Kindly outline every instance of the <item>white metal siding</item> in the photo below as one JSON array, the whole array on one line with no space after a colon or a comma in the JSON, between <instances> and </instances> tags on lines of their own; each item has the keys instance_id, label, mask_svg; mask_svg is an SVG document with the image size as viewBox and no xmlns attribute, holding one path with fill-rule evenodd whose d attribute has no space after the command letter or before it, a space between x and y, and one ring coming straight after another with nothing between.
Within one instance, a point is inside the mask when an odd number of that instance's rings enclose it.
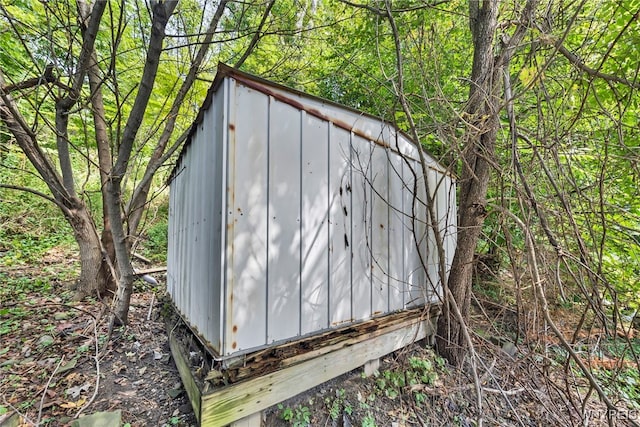
<instances>
[{"instance_id":1,"label":"white metal siding","mask_svg":"<svg viewBox=\"0 0 640 427\"><path fill-rule=\"evenodd\" d=\"M329 305L329 326L335 326L352 321L351 248L352 237L351 218L351 193L352 195L350 148L351 133L333 125L330 128L329 161L329 187L330 191L329 210L329 272L328 283Z\"/></svg>"},{"instance_id":2,"label":"white metal siding","mask_svg":"<svg viewBox=\"0 0 640 427\"><path fill-rule=\"evenodd\" d=\"M351 249L352 289L352 314L353 320L361 320L371 317L371 257L370 246L371 218L370 213L371 189L370 185L371 177L371 154L372 144L361 137L352 134L351 143L351 178L352 182L351 193L352 197L350 210L351 220L351 238L350 245Z\"/></svg>"},{"instance_id":3,"label":"white metal siding","mask_svg":"<svg viewBox=\"0 0 640 427\"><path fill-rule=\"evenodd\" d=\"M267 310L269 310L267 326L267 343L299 335L300 301L300 233L301 220L300 211L300 165L301 148L300 141L302 120L300 111L286 104L271 99L269 118L269 210L268 214L269 224L268 250L269 254Z\"/></svg>"},{"instance_id":4,"label":"white metal siding","mask_svg":"<svg viewBox=\"0 0 640 427\"><path fill-rule=\"evenodd\" d=\"M328 328L329 234L329 143L329 135L330 123L311 116L303 112L301 143L301 198L300 202L301 212L301 241L300 249L301 261L300 268L301 274L300 329L298 333L302 335Z\"/></svg>"},{"instance_id":5,"label":"white metal siding","mask_svg":"<svg viewBox=\"0 0 640 427\"><path fill-rule=\"evenodd\" d=\"M229 110L229 128L234 127L234 131L229 130L229 156L227 162L228 185L227 248L226 254L228 267L226 280L227 296L226 326L229 338L224 344L224 354L248 349L265 343L267 335L267 302L276 305L278 310L282 307L268 300L267 294L268 188L268 154L269 98L244 86L230 85Z\"/></svg>"},{"instance_id":6,"label":"white metal siding","mask_svg":"<svg viewBox=\"0 0 640 427\"><path fill-rule=\"evenodd\" d=\"M438 301L437 255L433 231L427 215L424 176L416 156L416 147L392 127L376 119L264 83L248 82L226 76L218 85L174 171L170 201L168 289L178 309L214 352L224 357L418 305ZM443 235L446 254L445 264L450 267L455 245L455 184L429 156L428 184L437 210L437 226Z\"/></svg>"}]
</instances>

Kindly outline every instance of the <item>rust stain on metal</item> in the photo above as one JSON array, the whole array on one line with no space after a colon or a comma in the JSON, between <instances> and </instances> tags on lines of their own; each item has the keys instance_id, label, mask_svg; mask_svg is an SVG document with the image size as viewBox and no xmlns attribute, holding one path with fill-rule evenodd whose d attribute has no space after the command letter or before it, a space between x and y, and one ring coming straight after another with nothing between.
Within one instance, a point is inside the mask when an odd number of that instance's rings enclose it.
<instances>
[{"instance_id":1,"label":"rust stain on metal","mask_svg":"<svg viewBox=\"0 0 640 427\"><path fill-rule=\"evenodd\" d=\"M235 125L233 123L229 123L229 130L231 131L235 131Z\"/></svg>"},{"instance_id":2,"label":"rust stain on metal","mask_svg":"<svg viewBox=\"0 0 640 427\"><path fill-rule=\"evenodd\" d=\"M343 121L331 117L316 109L308 107L298 101L276 92L256 82L239 75L234 75L233 78L250 88L266 94L277 100L287 104L295 108L306 112L310 115L333 124L337 127L341 128L376 144L395 151L397 151L383 140L371 136L355 128L351 125Z\"/></svg>"},{"instance_id":3,"label":"rust stain on metal","mask_svg":"<svg viewBox=\"0 0 640 427\"><path fill-rule=\"evenodd\" d=\"M237 333L238 329L238 326L236 325L234 325L232 329L233 333Z\"/></svg>"},{"instance_id":4,"label":"rust stain on metal","mask_svg":"<svg viewBox=\"0 0 640 427\"><path fill-rule=\"evenodd\" d=\"M382 138L374 137L356 128L351 124L329 116L314 108L307 106L296 100L279 93L252 79L235 72L229 72L231 77L245 86L272 97L297 109L304 111L310 115L333 124L337 127L345 130L375 144L383 147L399 155L415 161L419 161L418 159L410 155L401 152L398 148L393 146ZM452 175L451 171L438 168L431 165L426 165L429 169L443 173ZM412 138L400 131L398 131L415 147L419 148L419 142L415 142ZM396 129L393 125L383 122L394 129ZM286 90L292 91L290 88Z\"/></svg>"},{"instance_id":5,"label":"rust stain on metal","mask_svg":"<svg viewBox=\"0 0 640 427\"><path fill-rule=\"evenodd\" d=\"M233 342L231 347L233 348L231 349L236 349L237 347L237 342Z\"/></svg>"}]
</instances>

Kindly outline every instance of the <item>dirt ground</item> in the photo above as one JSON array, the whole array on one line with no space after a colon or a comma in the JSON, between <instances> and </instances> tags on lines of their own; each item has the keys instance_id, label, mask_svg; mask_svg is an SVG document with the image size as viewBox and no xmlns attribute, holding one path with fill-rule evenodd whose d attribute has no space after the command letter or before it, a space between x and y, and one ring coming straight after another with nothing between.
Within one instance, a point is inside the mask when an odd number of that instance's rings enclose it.
<instances>
[{"instance_id":1,"label":"dirt ground","mask_svg":"<svg viewBox=\"0 0 640 427\"><path fill-rule=\"evenodd\" d=\"M69 425L76 417L102 411L121 410L122 423L128 423L132 426L150 426L195 425L196 421L170 354L165 325L161 312L163 307L156 295L161 292L143 284L133 296L128 327L114 330L109 341L106 308L101 302L92 301L72 302L68 284L54 282L51 291L41 295L33 294L24 301L2 300L2 310L21 309L12 311L19 318L20 326L18 330L2 334L0 349L0 405L8 410L7 414L19 413L25 425Z\"/></svg>"},{"instance_id":2,"label":"dirt ground","mask_svg":"<svg viewBox=\"0 0 640 427\"><path fill-rule=\"evenodd\" d=\"M69 425L80 417L102 411L120 411L120 426L193 426L197 423L169 350L165 320L169 307L165 301L161 275L157 287L139 280L133 296L128 327L117 329L109 336L107 324L108 307L99 301L73 302L68 283L55 277L55 270L50 264L41 267L13 268L1 273L0 317L0 427L10 419L22 422L13 425ZM360 369L340 377L263 412L265 426L383 426L398 427L421 426L476 426L480 417L486 426L607 425L602 403L590 398L585 406L566 387L581 392L589 389L582 379L564 375L562 367L524 347L511 351L478 337L476 374L469 365L460 370L449 367L428 348L417 344L384 358L378 374L365 378ZM47 291L35 287L26 293L15 284L46 276L40 283ZM636 425L635 420L616 417L613 425ZM478 401L474 375L482 389L482 399ZM478 321L474 327L478 330L491 326Z\"/></svg>"}]
</instances>

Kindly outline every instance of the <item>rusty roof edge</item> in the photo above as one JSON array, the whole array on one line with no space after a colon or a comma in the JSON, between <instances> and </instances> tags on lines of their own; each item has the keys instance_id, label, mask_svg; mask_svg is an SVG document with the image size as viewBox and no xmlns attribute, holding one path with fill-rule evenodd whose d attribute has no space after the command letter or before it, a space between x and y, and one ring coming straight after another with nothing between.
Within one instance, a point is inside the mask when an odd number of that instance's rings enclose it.
<instances>
[{"instance_id":1,"label":"rusty roof edge","mask_svg":"<svg viewBox=\"0 0 640 427\"><path fill-rule=\"evenodd\" d=\"M235 73L239 73L249 75L249 74L241 72L226 64L219 62L217 67L217 71L212 84L207 91L205 98L194 120L190 126L188 134L177 158L176 163L168 177L166 183L169 186L171 182L178 173L178 164L184 152L190 144L194 133L198 125L202 122L205 112L210 108L213 98L214 93L216 93L225 77Z\"/></svg>"},{"instance_id":2,"label":"rusty roof edge","mask_svg":"<svg viewBox=\"0 0 640 427\"><path fill-rule=\"evenodd\" d=\"M394 124L377 115L365 112L349 106L295 89L263 78L234 68L224 63L218 63L218 74L214 80L214 86L220 76L220 81L227 76L235 78L245 85L250 82L254 82L261 85L278 89L306 98L314 100L352 112L364 117L376 120L391 127L415 147L422 150L438 167L429 166L431 170L436 170L449 176L454 179L458 179L455 173L446 167L419 144L406 132L401 130ZM315 116L321 119L326 120L346 130L350 130L371 141L380 145L389 145L387 144L381 144L376 138L362 134L352 127L348 127L339 121L328 117L323 114L315 114L315 112L304 106L300 107L295 105L291 105L311 113ZM251 85L252 88L266 93L262 88Z\"/></svg>"},{"instance_id":3,"label":"rusty roof edge","mask_svg":"<svg viewBox=\"0 0 640 427\"><path fill-rule=\"evenodd\" d=\"M350 111L364 117L376 120L388 125L405 138L417 149L421 149L438 167L429 167L447 175L454 179L458 178L455 173L441 163L405 132L401 130L394 124L378 116L317 96L309 94L237 69L219 61L216 75L211 86L208 90L205 98L191 127L174 167L167 180L168 186L178 172L177 168L178 163L191 141L197 127L202 121L206 110L210 108L213 97L226 77L234 78L242 83L273 97L273 92L269 91L265 86L282 90L306 98L319 101L336 107ZM353 127L349 128L343 124L329 118L323 114L317 117L326 120L348 130L357 132ZM380 142L369 136L365 137L380 145ZM302 106L303 110L308 112L311 110Z\"/></svg>"}]
</instances>

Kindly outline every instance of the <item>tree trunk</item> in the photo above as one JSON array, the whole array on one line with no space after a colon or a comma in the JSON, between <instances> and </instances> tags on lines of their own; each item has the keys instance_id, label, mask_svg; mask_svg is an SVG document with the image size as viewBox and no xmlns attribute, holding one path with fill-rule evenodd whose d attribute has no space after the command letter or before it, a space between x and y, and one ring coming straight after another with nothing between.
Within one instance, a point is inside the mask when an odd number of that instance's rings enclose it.
<instances>
[{"instance_id":1,"label":"tree trunk","mask_svg":"<svg viewBox=\"0 0 640 427\"><path fill-rule=\"evenodd\" d=\"M510 38L505 35L502 40L503 45L496 55L494 41L497 26L498 0L488 0L483 2L469 1L469 22L472 35L474 52L470 91L465 120L469 124L465 142L462 169L459 181L459 198L457 246L447 284L453 298L445 298L442 314L438 321L436 342L439 353L454 365L460 366L466 355L463 329L469 317L474 254L486 214L486 197L492 166L495 162L496 141L499 124L499 115L502 104L503 75L513 54L531 25L539 0L528 0L523 9L517 26ZM453 309L453 304L457 305L464 323L460 322Z\"/></svg>"},{"instance_id":2,"label":"tree trunk","mask_svg":"<svg viewBox=\"0 0 640 427\"><path fill-rule=\"evenodd\" d=\"M218 5L215 13L210 21L208 29L200 47L180 88L167 116L165 127L149 160L143 177L138 185L134 190L130 200L125 209L125 217L127 224L128 233L130 237L136 235L142 218L151 188L152 179L157 171L166 161L166 148L174 132L175 126L186 97L196 80L203 63L210 48L220 20L229 0L221 0ZM272 1L267 8L267 12L271 10L274 2ZM133 242L131 238L127 241L130 249Z\"/></svg>"},{"instance_id":3,"label":"tree trunk","mask_svg":"<svg viewBox=\"0 0 640 427\"><path fill-rule=\"evenodd\" d=\"M91 100L98 155L102 193L103 219L103 229L101 239L103 249L107 258L115 265L115 249L111 227L110 217L108 213L109 206L105 195L108 176L108 172L112 167L110 143L108 135L108 126L105 117L106 117L102 92L102 81L98 64L96 52L91 53L91 58L87 72L91 94ZM103 263L104 275L109 278L108 289L114 292L117 288L116 278L112 276L112 272L107 263Z\"/></svg>"},{"instance_id":4,"label":"tree trunk","mask_svg":"<svg viewBox=\"0 0 640 427\"><path fill-rule=\"evenodd\" d=\"M0 119L15 138L16 142L47 185L53 196L50 200L59 207L73 230L75 238L80 250L81 272L77 284L78 298L90 295L102 296L107 288L108 278L105 273L109 271L102 266L106 264L101 248L99 236L89 210L82 200L67 191L62 178L57 172L53 163L41 149L37 142L36 137L20 114L16 104L12 97L6 93L2 93L0 100ZM4 86L4 79L0 71L0 87Z\"/></svg>"},{"instance_id":5,"label":"tree trunk","mask_svg":"<svg viewBox=\"0 0 640 427\"><path fill-rule=\"evenodd\" d=\"M81 268L80 276L77 282L76 293L76 298L81 299L87 296L96 296L101 299L106 293L107 289L113 288L113 282L108 264L103 253L101 244L97 230L88 210L85 204L81 204L80 208L72 210L67 219L73 230L75 239L79 247Z\"/></svg>"},{"instance_id":6,"label":"tree trunk","mask_svg":"<svg viewBox=\"0 0 640 427\"><path fill-rule=\"evenodd\" d=\"M150 98L157 73L167 23L177 4L174 0L163 3L158 2L153 5L153 20L144 69L134 104L125 127L115 163L109 174L106 187L102 189L107 201L109 218L111 225L117 265L118 279L118 286L112 320L114 324L127 324L129 306L135 277L130 258L130 253L121 213L122 192L121 183L126 173L136 135L138 131Z\"/></svg>"},{"instance_id":7,"label":"tree trunk","mask_svg":"<svg viewBox=\"0 0 640 427\"><path fill-rule=\"evenodd\" d=\"M453 298L445 298L441 315L438 321L436 340L438 352L455 366L460 366L464 359L466 346L462 329L466 326L456 317L452 304L457 305L463 319L468 319L470 304L474 254L486 213L486 196L491 170L491 164L495 156L495 146L499 117L500 101L499 92L501 79L496 77L500 75L493 58L493 42L496 29L498 5L498 0L491 0L482 2L470 2L470 26L473 37L474 53L469 100L467 108L469 127L466 138L461 176L459 180L459 200L457 246L447 284Z\"/></svg>"}]
</instances>

